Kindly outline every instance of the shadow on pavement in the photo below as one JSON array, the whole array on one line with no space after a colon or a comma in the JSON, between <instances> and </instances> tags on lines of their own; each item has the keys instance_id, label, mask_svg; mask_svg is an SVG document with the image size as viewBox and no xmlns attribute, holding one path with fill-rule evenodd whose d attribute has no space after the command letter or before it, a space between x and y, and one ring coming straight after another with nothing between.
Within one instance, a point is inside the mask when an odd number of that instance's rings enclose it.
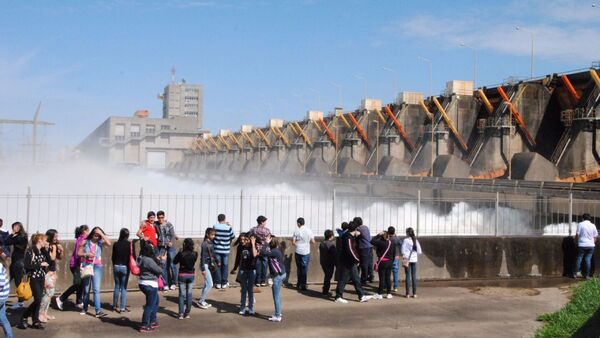
<instances>
[{"instance_id":1,"label":"shadow on pavement","mask_svg":"<svg viewBox=\"0 0 600 338\"><path fill-rule=\"evenodd\" d=\"M133 330L137 331L140 325L140 323L131 321L129 318L125 317L104 317L100 318L101 323L106 323L121 327L131 328Z\"/></svg>"}]
</instances>

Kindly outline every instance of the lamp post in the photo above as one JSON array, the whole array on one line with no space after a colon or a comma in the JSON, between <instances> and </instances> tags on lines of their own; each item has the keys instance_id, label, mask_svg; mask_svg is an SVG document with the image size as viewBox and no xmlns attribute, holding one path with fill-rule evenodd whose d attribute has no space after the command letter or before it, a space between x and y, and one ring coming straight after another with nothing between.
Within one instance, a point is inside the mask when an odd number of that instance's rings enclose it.
<instances>
[{"instance_id":1,"label":"lamp post","mask_svg":"<svg viewBox=\"0 0 600 338\"><path fill-rule=\"evenodd\" d=\"M432 62L430 59L420 56L418 56L418 59L428 63L429 67L429 96L432 96Z\"/></svg>"},{"instance_id":2,"label":"lamp post","mask_svg":"<svg viewBox=\"0 0 600 338\"><path fill-rule=\"evenodd\" d=\"M531 52L530 71L530 78L534 78L534 35L533 31L524 28L520 26L516 26L515 28L517 31L521 31L526 32L530 34L531 42Z\"/></svg>"},{"instance_id":3,"label":"lamp post","mask_svg":"<svg viewBox=\"0 0 600 338\"><path fill-rule=\"evenodd\" d=\"M473 68L473 76L474 88L477 88L477 84L476 86L477 80L477 50L473 47L463 42L461 42L460 46L466 48L471 49L473 52L473 57L474 61Z\"/></svg>"},{"instance_id":4,"label":"lamp post","mask_svg":"<svg viewBox=\"0 0 600 338\"><path fill-rule=\"evenodd\" d=\"M338 92L339 99L339 103L340 107L343 107L342 90L342 85L334 82L331 82L331 85L337 88Z\"/></svg>"},{"instance_id":5,"label":"lamp post","mask_svg":"<svg viewBox=\"0 0 600 338\"><path fill-rule=\"evenodd\" d=\"M394 93L394 99L398 94L398 86L396 72L394 69L384 66L383 65L382 70L383 70L391 73L393 77Z\"/></svg>"},{"instance_id":6,"label":"lamp post","mask_svg":"<svg viewBox=\"0 0 600 338\"><path fill-rule=\"evenodd\" d=\"M379 121L377 120L373 120L372 123L375 124L376 138L376 145L375 154L376 158L375 167L375 175L378 176L379 155L379 138L380 134L379 127Z\"/></svg>"},{"instance_id":7,"label":"lamp post","mask_svg":"<svg viewBox=\"0 0 600 338\"><path fill-rule=\"evenodd\" d=\"M355 78L363 81L364 87L364 99L368 98L367 97L367 82L366 78L363 77L355 74L353 74L353 78L354 76Z\"/></svg>"}]
</instances>

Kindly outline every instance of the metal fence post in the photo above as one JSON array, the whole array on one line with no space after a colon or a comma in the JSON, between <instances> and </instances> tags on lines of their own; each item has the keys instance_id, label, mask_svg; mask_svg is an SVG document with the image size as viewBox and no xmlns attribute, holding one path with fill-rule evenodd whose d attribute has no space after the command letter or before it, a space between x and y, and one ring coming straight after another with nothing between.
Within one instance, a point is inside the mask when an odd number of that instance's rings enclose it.
<instances>
[{"instance_id":1,"label":"metal fence post","mask_svg":"<svg viewBox=\"0 0 600 338\"><path fill-rule=\"evenodd\" d=\"M421 205L421 191L420 188L417 192L417 214L416 227L415 231L417 236L421 233L419 233L420 223Z\"/></svg>"},{"instance_id":2,"label":"metal fence post","mask_svg":"<svg viewBox=\"0 0 600 338\"><path fill-rule=\"evenodd\" d=\"M243 211L244 197L243 199L244 194L244 190L242 188L240 191L240 209L239 228L239 233L240 235L243 231L243 215L244 209Z\"/></svg>"},{"instance_id":3,"label":"metal fence post","mask_svg":"<svg viewBox=\"0 0 600 338\"><path fill-rule=\"evenodd\" d=\"M30 216L31 200L31 187L29 186L27 187L26 204L26 226L31 229L32 228L30 224L29 225L30 220Z\"/></svg>"},{"instance_id":4,"label":"metal fence post","mask_svg":"<svg viewBox=\"0 0 600 338\"><path fill-rule=\"evenodd\" d=\"M337 189L333 188L332 195L332 219L331 230L335 232L335 210L336 194L336 190Z\"/></svg>"},{"instance_id":5,"label":"metal fence post","mask_svg":"<svg viewBox=\"0 0 600 338\"><path fill-rule=\"evenodd\" d=\"M568 210L569 216L568 215L569 224L568 228L569 230L569 236L572 236L572 231L573 213L573 192L569 193L569 212Z\"/></svg>"},{"instance_id":6,"label":"metal fence post","mask_svg":"<svg viewBox=\"0 0 600 338\"><path fill-rule=\"evenodd\" d=\"M499 224L499 193L497 190L496 194L495 205L495 234L496 238L498 236Z\"/></svg>"},{"instance_id":7,"label":"metal fence post","mask_svg":"<svg viewBox=\"0 0 600 338\"><path fill-rule=\"evenodd\" d=\"M144 191L143 187L140 188L139 201L139 220L145 219L143 217L143 205Z\"/></svg>"}]
</instances>

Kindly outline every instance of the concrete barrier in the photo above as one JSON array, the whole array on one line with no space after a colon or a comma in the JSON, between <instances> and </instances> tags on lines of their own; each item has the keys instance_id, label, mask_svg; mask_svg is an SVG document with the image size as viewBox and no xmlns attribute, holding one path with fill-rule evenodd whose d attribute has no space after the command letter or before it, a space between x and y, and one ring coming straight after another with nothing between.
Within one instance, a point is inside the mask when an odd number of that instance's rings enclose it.
<instances>
[{"instance_id":1,"label":"concrete barrier","mask_svg":"<svg viewBox=\"0 0 600 338\"><path fill-rule=\"evenodd\" d=\"M518 278L535 276L546 277L559 277L565 274L565 269L570 269L573 253L564 254L565 243L569 243L569 239L558 237L424 237L419 239L423 250L423 255L419 256L417 275L419 279L486 279L502 277ZM73 249L74 241L63 242L67 255L59 264L57 292L61 292L67 288L73 280L68 265L69 259ZM318 243L312 246L308 279L309 283L322 283L323 273L319 263ZM112 248L103 249L103 261L105 265L102 286L103 290L111 290L114 286L111 259ZM296 284L296 269L293 257L294 250L289 239L285 239L285 262L289 278L288 282ZM137 288L137 278L131 275L128 287ZM204 282L197 268L196 284L200 285ZM233 267L235 257L233 253L230 257L229 270ZM199 248L200 239L195 239L196 247ZM595 253L595 260L599 259L599 249ZM230 284L234 281L233 275L229 277ZM404 273L400 270L400 278L403 279ZM139 252L139 247L136 243L136 252ZM565 257L569 258L565 264Z\"/></svg>"}]
</instances>

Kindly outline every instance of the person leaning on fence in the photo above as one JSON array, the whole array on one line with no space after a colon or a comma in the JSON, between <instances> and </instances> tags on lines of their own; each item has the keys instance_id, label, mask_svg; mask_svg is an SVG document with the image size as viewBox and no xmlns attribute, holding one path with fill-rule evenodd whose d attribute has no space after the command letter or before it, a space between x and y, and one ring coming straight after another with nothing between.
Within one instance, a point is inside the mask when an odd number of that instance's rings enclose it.
<instances>
[{"instance_id":1,"label":"person leaning on fence","mask_svg":"<svg viewBox=\"0 0 600 338\"><path fill-rule=\"evenodd\" d=\"M361 285L359 276L358 275L358 265L360 260L355 248L356 246L356 238L361 234L357 229L357 224L353 222L350 222L347 230L341 239L341 268L340 277L337 284L335 302L344 304L349 302L343 298L343 295L348 278L352 280L360 302L365 302L371 299L372 297L366 295Z\"/></svg>"},{"instance_id":2,"label":"person leaning on fence","mask_svg":"<svg viewBox=\"0 0 600 338\"><path fill-rule=\"evenodd\" d=\"M591 261L594 251L596 242L598 237L598 232L596 226L591 221L591 215L587 213L582 215L582 221L576 225L577 227L575 239L578 246L578 253L576 263L576 270L574 274L575 275L581 271L581 264L583 260L585 264L585 269L581 276L586 279L591 276L591 267L592 269Z\"/></svg>"},{"instance_id":3,"label":"person leaning on fence","mask_svg":"<svg viewBox=\"0 0 600 338\"><path fill-rule=\"evenodd\" d=\"M224 289L229 287L228 278L228 265L231 243L235 237L233 230L226 218L225 214L219 214L217 218L218 223L213 226L216 231L216 235L214 241L214 251L217 264L217 267L215 271L215 285L217 289Z\"/></svg>"},{"instance_id":4,"label":"person leaning on fence","mask_svg":"<svg viewBox=\"0 0 600 338\"><path fill-rule=\"evenodd\" d=\"M89 233L89 227L86 225L82 225L75 228L75 240L74 249L70 259L69 266L71 272L73 276L73 282L71 286L61 294L61 296L55 298L56 305L59 310L63 310L63 302L65 302L71 294L76 293L76 308L83 309L82 290L82 284L80 272L80 257L78 256L79 248L86 239Z\"/></svg>"},{"instance_id":5,"label":"person leaning on fence","mask_svg":"<svg viewBox=\"0 0 600 338\"><path fill-rule=\"evenodd\" d=\"M111 258L113 267L114 287L112 306L113 311L120 313L129 312L126 306L127 288L130 274L129 265L129 261L130 255L135 257L135 253L133 245L129 238L130 233L128 229L121 228L118 241L114 243L112 250L112 254Z\"/></svg>"},{"instance_id":6,"label":"person leaning on fence","mask_svg":"<svg viewBox=\"0 0 600 338\"><path fill-rule=\"evenodd\" d=\"M2 248L0 246L0 324L2 327L6 338L13 338L13 334L12 330L11 325L6 315L6 302L8 298L10 290L10 280L5 266L6 264L7 256Z\"/></svg>"},{"instance_id":7,"label":"person leaning on fence","mask_svg":"<svg viewBox=\"0 0 600 338\"><path fill-rule=\"evenodd\" d=\"M80 313L82 315L87 314L89 300L90 286L92 286L94 294L93 298L96 318L103 317L107 315L101 311L101 301L100 294L103 271L102 252L103 246L110 246L111 242L106 236L103 230L99 227L94 227L88 236L85 242L80 246L78 254L81 260L82 278L82 289L83 307ZM85 271L88 275L83 275Z\"/></svg>"},{"instance_id":8,"label":"person leaning on fence","mask_svg":"<svg viewBox=\"0 0 600 338\"><path fill-rule=\"evenodd\" d=\"M21 222L14 222L11 227L12 229L12 233L8 238L5 245L12 245L11 263L9 268L10 278L14 281L15 289L19 286L24 275L25 269L24 263L25 253L27 248L28 240L27 234ZM18 301L10 308L17 309L24 306L24 302L23 299L18 299Z\"/></svg>"},{"instance_id":9,"label":"person leaning on fence","mask_svg":"<svg viewBox=\"0 0 600 338\"><path fill-rule=\"evenodd\" d=\"M192 307L192 295L195 279L195 265L198 258L198 253L194 249L194 241L190 238L185 238L183 242L183 247L176 255L173 261L173 264L179 264L178 274L179 290L178 304L179 306L179 319L185 319L190 318L190 314Z\"/></svg>"},{"instance_id":10,"label":"person leaning on fence","mask_svg":"<svg viewBox=\"0 0 600 338\"><path fill-rule=\"evenodd\" d=\"M168 288L175 291L177 283L177 269L175 264L173 264L173 260L176 254L176 242L179 238L175 232L175 227L167 219L164 211L161 210L156 213L157 220L155 224L157 229L158 239L158 252L160 256L165 251L167 254L167 258L162 276L165 284L165 289Z\"/></svg>"},{"instance_id":11,"label":"person leaning on fence","mask_svg":"<svg viewBox=\"0 0 600 338\"><path fill-rule=\"evenodd\" d=\"M45 276L46 274L45 270L48 266L48 262L45 261L45 256L41 251L43 247L47 245L46 236L42 234L34 234L31 239L31 245L26 251L24 259L24 263L33 296L33 300L32 302L22 315L17 328L22 329L28 329L28 318L32 317L32 328L37 329L44 329L44 325L40 322L39 315L40 307L44 291Z\"/></svg>"},{"instance_id":12,"label":"person leaning on fence","mask_svg":"<svg viewBox=\"0 0 600 338\"><path fill-rule=\"evenodd\" d=\"M57 269L56 260L62 260L64 250L62 246L59 242L59 235L57 230L53 229L46 230L47 245L42 248L42 253L46 256L45 258L49 265L45 278L45 286L44 295L40 307L40 321L44 323L50 320L56 319L54 316L48 315L49 306L54 295L58 276L57 273Z\"/></svg>"},{"instance_id":13,"label":"person leaning on fence","mask_svg":"<svg viewBox=\"0 0 600 338\"><path fill-rule=\"evenodd\" d=\"M320 264L322 268L324 273L324 277L322 293L325 296L329 296L330 287L332 276L333 278L337 258L336 247L333 240L334 239L333 230L326 230L324 233L324 240L319 244L319 248Z\"/></svg>"},{"instance_id":14,"label":"person leaning on fence","mask_svg":"<svg viewBox=\"0 0 600 338\"><path fill-rule=\"evenodd\" d=\"M405 286L406 292L405 297L408 298L411 296L410 290L412 285L412 297L417 299L417 279L416 274L418 258L418 255L422 254L420 243L417 239L413 228L410 227L406 229L406 236L408 237L403 240L402 249L402 262L405 272Z\"/></svg>"}]
</instances>

